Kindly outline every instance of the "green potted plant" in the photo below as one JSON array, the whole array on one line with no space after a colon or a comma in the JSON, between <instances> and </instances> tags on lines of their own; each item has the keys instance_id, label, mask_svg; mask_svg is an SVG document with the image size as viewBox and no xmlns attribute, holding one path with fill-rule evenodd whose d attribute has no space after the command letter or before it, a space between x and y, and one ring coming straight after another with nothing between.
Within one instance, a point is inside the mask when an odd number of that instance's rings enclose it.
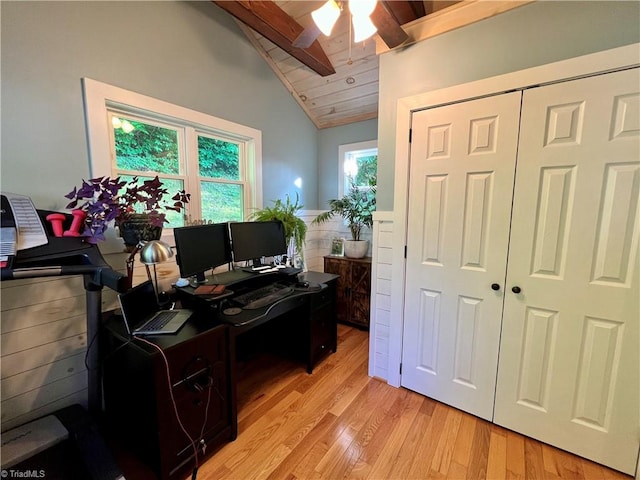
<instances>
[{"instance_id":1,"label":"green potted plant","mask_svg":"<svg viewBox=\"0 0 640 480\"><path fill-rule=\"evenodd\" d=\"M363 227L373 228L373 213L376 207L376 180L372 177L367 188L361 188L352 183L348 193L339 199L333 199L329 200L329 210L317 216L312 222L312 224L320 224L327 221L336 215L342 216L345 220L351 233L351 240L345 240L344 250L345 256L352 258L361 258L365 256L368 250L368 241L360 239Z\"/></svg>"},{"instance_id":2,"label":"green potted plant","mask_svg":"<svg viewBox=\"0 0 640 480\"><path fill-rule=\"evenodd\" d=\"M181 212L190 199L190 195L183 190L178 192L166 200L169 193L157 176L152 179L141 181L135 176L129 181L123 180L119 177L113 178L102 176L87 181L83 179L81 187L72 189L65 197L71 200L66 208L83 211L86 215L80 235L86 237L86 242L95 243L105 239L104 233L112 222L118 227L127 247L135 247L140 240L159 239L163 225L167 222L165 210Z\"/></svg>"},{"instance_id":3,"label":"green potted plant","mask_svg":"<svg viewBox=\"0 0 640 480\"><path fill-rule=\"evenodd\" d=\"M288 256L293 261L297 252L297 254L303 262L304 258L304 249L307 227L305 223L297 214L304 207L299 202L299 198L296 192L296 199L293 203L287 193L284 201L279 199L272 201L273 206L260 209L250 214L249 219L255 221L282 221L285 231L285 239L289 248Z\"/></svg>"}]
</instances>

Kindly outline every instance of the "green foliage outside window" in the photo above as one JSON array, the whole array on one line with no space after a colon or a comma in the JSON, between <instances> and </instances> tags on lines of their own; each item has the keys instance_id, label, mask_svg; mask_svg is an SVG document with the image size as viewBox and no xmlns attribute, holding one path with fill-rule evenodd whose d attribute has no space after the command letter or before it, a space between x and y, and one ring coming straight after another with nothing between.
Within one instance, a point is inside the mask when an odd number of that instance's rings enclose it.
<instances>
[{"instance_id":1,"label":"green foliage outside window","mask_svg":"<svg viewBox=\"0 0 640 480\"><path fill-rule=\"evenodd\" d=\"M238 144L207 137L198 136L199 172L200 176L210 178L219 179L240 180L239 161L239 149Z\"/></svg>"},{"instance_id":2,"label":"green foliage outside window","mask_svg":"<svg viewBox=\"0 0 640 480\"><path fill-rule=\"evenodd\" d=\"M216 223L231 221L242 221L244 208L242 200L243 199L242 186L237 184L231 184L207 182L201 182L201 197L202 219Z\"/></svg>"},{"instance_id":3,"label":"green foliage outside window","mask_svg":"<svg viewBox=\"0 0 640 480\"><path fill-rule=\"evenodd\" d=\"M118 169L171 174L179 174L179 164L177 132L171 129L155 126L132 120L127 121L135 128L128 133L121 128L114 128L115 140L116 164Z\"/></svg>"},{"instance_id":4,"label":"green foliage outside window","mask_svg":"<svg viewBox=\"0 0 640 480\"><path fill-rule=\"evenodd\" d=\"M377 174L377 155L373 155L369 156L362 156L357 158L358 172L355 177L353 183L358 186L368 186L371 179L375 179Z\"/></svg>"},{"instance_id":5,"label":"green foliage outside window","mask_svg":"<svg viewBox=\"0 0 640 480\"><path fill-rule=\"evenodd\" d=\"M240 168L240 151L238 143L198 135L198 166L201 179L201 209L200 218L215 222L242 221L244 216L243 193L243 185L237 182L242 180ZM185 175L180 170L178 131L174 129L156 126L135 120L114 117L118 126L114 126L116 165L118 170L153 173L158 175L169 191L179 191L184 189L184 181L176 179L162 178L163 174L174 175ZM183 215L176 212L167 212L168 227L175 227L184 225ZM128 130L123 127L127 122L134 128ZM120 175L123 179L130 180L132 176ZM140 182L151 177L140 177Z\"/></svg>"},{"instance_id":6,"label":"green foliage outside window","mask_svg":"<svg viewBox=\"0 0 640 480\"><path fill-rule=\"evenodd\" d=\"M224 180L236 181L240 179L239 147L237 143L202 136L198 136L198 148L199 170L200 177L218 181L201 181L201 202L202 218L214 222L243 221L243 186L236 183L225 183Z\"/></svg>"}]
</instances>

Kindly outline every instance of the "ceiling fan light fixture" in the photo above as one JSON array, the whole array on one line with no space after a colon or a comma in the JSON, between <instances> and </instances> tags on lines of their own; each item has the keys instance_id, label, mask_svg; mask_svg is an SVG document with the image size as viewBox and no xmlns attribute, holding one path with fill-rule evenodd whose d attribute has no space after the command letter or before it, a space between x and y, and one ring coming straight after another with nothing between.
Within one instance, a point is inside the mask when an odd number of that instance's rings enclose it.
<instances>
[{"instance_id":1,"label":"ceiling fan light fixture","mask_svg":"<svg viewBox=\"0 0 640 480\"><path fill-rule=\"evenodd\" d=\"M311 13L313 20L320 30L325 36L329 36L340 14L340 8L334 0L328 0L323 6Z\"/></svg>"},{"instance_id":2,"label":"ceiling fan light fixture","mask_svg":"<svg viewBox=\"0 0 640 480\"><path fill-rule=\"evenodd\" d=\"M375 26L372 22L369 16L361 16L359 17L353 16L352 19L354 31L354 42L357 43L365 40L375 34L377 30Z\"/></svg>"},{"instance_id":3,"label":"ceiling fan light fixture","mask_svg":"<svg viewBox=\"0 0 640 480\"><path fill-rule=\"evenodd\" d=\"M353 17L369 17L373 12L376 6L377 0L349 0L349 9Z\"/></svg>"}]
</instances>

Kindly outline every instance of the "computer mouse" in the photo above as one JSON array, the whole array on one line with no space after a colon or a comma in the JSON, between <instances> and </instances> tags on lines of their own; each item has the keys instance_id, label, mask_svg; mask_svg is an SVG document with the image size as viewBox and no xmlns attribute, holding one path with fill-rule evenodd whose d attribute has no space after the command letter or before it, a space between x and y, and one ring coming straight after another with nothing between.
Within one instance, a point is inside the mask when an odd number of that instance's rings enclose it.
<instances>
[{"instance_id":1,"label":"computer mouse","mask_svg":"<svg viewBox=\"0 0 640 480\"><path fill-rule=\"evenodd\" d=\"M226 308L221 312L225 315L236 315L242 312L242 310L241 308L233 307L228 307L230 308Z\"/></svg>"},{"instance_id":2,"label":"computer mouse","mask_svg":"<svg viewBox=\"0 0 640 480\"><path fill-rule=\"evenodd\" d=\"M309 286L309 282L307 281L298 281L296 285L297 288L308 288Z\"/></svg>"},{"instance_id":3,"label":"computer mouse","mask_svg":"<svg viewBox=\"0 0 640 480\"><path fill-rule=\"evenodd\" d=\"M188 279L180 278L174 283L178 287L185 287L189 285L189 281Z\"/></svg>"}]
</instances>

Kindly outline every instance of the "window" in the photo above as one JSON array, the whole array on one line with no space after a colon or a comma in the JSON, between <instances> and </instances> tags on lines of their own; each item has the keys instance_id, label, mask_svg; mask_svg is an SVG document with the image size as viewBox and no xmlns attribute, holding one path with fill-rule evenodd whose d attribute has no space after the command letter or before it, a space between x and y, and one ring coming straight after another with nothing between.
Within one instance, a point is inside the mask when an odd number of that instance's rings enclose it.
<instances>
[{"instance_id":1,"label":"window","mask_svg":"<svg viewBox=\"0 0 640 480\"><path fill-rule=\"evenodd\" d=\"M191 200L185 212L191 220L204 220L210 222L243 221L247 214L262 204L261 175L261 131L89 79L83 79L89 140L91 176L120 176L125 179L137 176L143 180L158 175L171 194L183 189L191 194ZM163 234L172 240L170 228L184 225L184 216L175 212L167 212L168 223Z\"/></svg>"},{"instance_id":2,"label":"window","mask_svg":"<svg viewBox=\"0 0 640 480\"><path fill-rule=\"evenodd\" d=\"M216 138L202 134L198 136L198 159L201 199L201 206L203 218L210 219L215 222L236 221L242 221L244 217L243 198L244 182L242 182L241 163L242 146L236 142L228 141L220 138Z\"/></svg>"},{"instance_id":3,"label":"window","mask_svg":"<svg viewBox=\"0 0 640 480\"><path fill-rule=\"evenodd\" d=\"M339 148L340 169L339 174L340 181L339 186L339 198L347 193L352 184L356 185L360 188L369 188L369 179L375 179L377 174L377 141L372 141L362 142L351 144L341 145Z\"/></svg>"},{"instance_id":4,"label":"window","mask_svg":"<svg viewBox=\"0 0 640 480\"><path fill-rule=\"evenodd\" d=\"M185 183L185 174L181 175L178 144L184 141L181 131L169 125L163 125L112 110L108 110L109 123L113 128L113 139L110 143L112 156L115 160L115 164L111 170L111 177L119 176L127 182L137 175L139 183L152 178L157 175L171 195L181 190L187 190ZM167 211L168 227L175 227L184 226L184 217L182 213Z\"/></svg>"}]
</instances>

